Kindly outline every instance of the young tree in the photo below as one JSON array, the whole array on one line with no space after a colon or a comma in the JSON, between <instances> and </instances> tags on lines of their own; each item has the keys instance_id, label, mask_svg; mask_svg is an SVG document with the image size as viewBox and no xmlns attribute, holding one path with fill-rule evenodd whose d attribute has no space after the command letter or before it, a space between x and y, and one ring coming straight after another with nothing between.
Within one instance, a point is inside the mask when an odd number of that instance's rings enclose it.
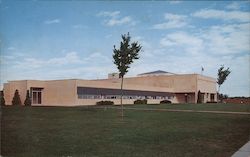
<instances>
[{"instance_id":1,"label":"young tree","mask_svg":"<svg viewBox=\"0 0 250 157\"><path fill-rule=\"evenodd\" d=\"M19 93L17 89L16 88L12 102L12 105L22 105Z\"/></svg>"},{"instance_id":2,"label":"young tree","mask_svg":"<svg viewBox=\"0 0 250 157\"><path fill-rule=\"evenodd\" d=\"M228 76L231 72L229 69L230 68L224 69L224 65L220 65L222 66L218 69L218 76L217 80L218 88L218 93L219 95L221 85L222 85Z\"/></svg>"},{"instance_id":3,"label":"young tree","mask_svg":"<svg viewBox=\"0 0 250 157\"><path fill-rule=\"evenodd\" d=\"M222 66L218 69L218 76L217 80L218 88L219 86L218 93L220 91L220 87L224 82L228 76L231 72L229 69L230 68L224 69L224 65L220 65Z\"/></svg>"},{"instance_id":4,"label":"young tree","mask_svg":"<svg viewBox=\"0 0 250 157\"><path fill-rule=\"evenodd\" d=\"M29 92L29 90L27 90L26 97L25 102L24 100L24 105L27 106L31 106L31 100Z\"/></svg>"},{"instance_id":5,"label":"young tree","mask_svg":"<svg viewBox=\"0 0 250 157\"><path fill-rule=\"evenodd\" d=\"M1 106L5 106L4 92L2 90L0 93L0 104Z\"/></svg>"},{"instance_id":6,"label":"young tree","mask_svg":"<svg viewBox=\"0 0 250 157\"><path fill-rule=\"evenodd\" d=\"M139 59L139 53L142 47L138 42L134 42L130 44L131 36L130 38L129 32L126 36L126 34L122 35L122 40L120 43L120 48L118 49L117 50L114 44L113 55L114 63L117 67L119 71L119 76L121 79L121 99L122 115L122 119L123 117L123 105L122 101L123 95L123 79L125 74L127 73L131 63L133 63L134 60Z\"/></svg>"},{"instance_id":7,"label":"young tree","mask_svg":"<svg viewBox=\"0 0 250 157\"><path fill-rule=\"evenodd\" d=\"M200 104L198 103L202 103L202 97L201 99L202 96L200 91L199 89L198 94L197 103Z\"/></svg>"}]
</instances>

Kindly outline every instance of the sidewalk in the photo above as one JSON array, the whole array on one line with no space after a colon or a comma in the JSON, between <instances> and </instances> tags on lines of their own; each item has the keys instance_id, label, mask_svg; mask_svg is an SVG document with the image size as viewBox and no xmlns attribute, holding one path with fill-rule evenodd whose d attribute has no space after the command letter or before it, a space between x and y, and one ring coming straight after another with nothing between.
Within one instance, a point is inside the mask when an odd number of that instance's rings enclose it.
<instances>
[{"instance_id":1,"label":"sidewalk","mask_svg":"<svg viewBox=\"0 0 250 157\"><path fill-rule=\"evenodd\" d=\"M233 154L232 157L250 157L250 141L248 141L245 145L241 147L238 151Z\"/></svg>"}]
</instances>

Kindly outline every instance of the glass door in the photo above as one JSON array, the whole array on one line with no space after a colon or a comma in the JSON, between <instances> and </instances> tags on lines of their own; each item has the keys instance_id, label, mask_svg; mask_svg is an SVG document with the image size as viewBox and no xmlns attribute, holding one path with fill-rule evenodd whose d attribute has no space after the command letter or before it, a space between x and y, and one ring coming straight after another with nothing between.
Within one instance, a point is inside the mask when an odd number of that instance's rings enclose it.
<instances>
[{"instance_id":1,"label":"glass door","mask_svg":"<svg viewBox=\"0 0 250 157\"><path fill-rule=\"evenodd\" d=\"M42 88L31 88L31 92L32 90L31 94L33 95L31 95L32 99L32 104L42 104Z\"/></svg>"}]
</instances>

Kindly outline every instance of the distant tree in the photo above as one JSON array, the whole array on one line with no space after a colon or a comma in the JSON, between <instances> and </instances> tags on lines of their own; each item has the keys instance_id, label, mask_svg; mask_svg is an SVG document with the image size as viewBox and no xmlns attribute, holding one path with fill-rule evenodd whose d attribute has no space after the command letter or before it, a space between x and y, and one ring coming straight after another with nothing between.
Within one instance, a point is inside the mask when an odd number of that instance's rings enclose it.
<instances>
[{"instance_id":1,"label":"distant tree","mask_svg":"<svg viewBox=\"0 0 250 157\"><path fill-rule=\"evenodd\" d=\"M138 42L134 42L130 44L131 37L130 36L128 32L126 36L126 34L122 35L122 40L120 43L120 48L118 49L117 50L114 44L113 55L114 63L117 67L119 71L119 76L121 79L121 99L122 115L122 119L123 117L123 105L122 101L123 97L123 79L125 74L127 73L131 63L133 63L134 60L139 59L139 53L142 47Z\"/></svg>"},{"instance_id":2,"label":"distant tree","mask_svg":"<svg viewBox=\"0 0 250 157\"><path fill-rule=\"evenodd\" d=\"M202 97L201 99L202 96L200 91L199 89L198 94L197 103L202 103Z\"/></svg>"},{"instance_id":3,"label":"distant tree","mask_svg":"<svg viewBox=\"0 0 250 157\"><path fill-rule=\"evenodd\" d=\"M12 105L22 105L19 93L17 89L16 88L12 102Z\"/></svg>"},{"instance_id":4,"label":"distant tree","mask_svg":"<svg viewBox=\"0 0 250 157\"><path fill-rule=\"evenodd\" d=\"M27 90L26 97L25 102L24 100L24 105L27 106L31 106L31 100L29 92L29 90Z\"/></svg>"},{"instance_id":5,"label":"distant tree","mask_svg":"<svg viewBox=\"0 0 250 157\"><path fill-rule=\"evenodd\" d=\"M221 85L225 82L226 78L228 77L231 72L229 69L230 68L224 69L224 65L220 65L222 66L218 69L218 76L217 80L218 88L218 97L221 102L222 99L220 97L220 89Z\"/></svg>"},{"instance_id":6,"label":"distant tree","mask_svg":"<svg viewBox=\"0 0 250 157\"><path fill-rule=\"evenodd\" d=\"M4 92L2 90L0 93L0 104L1 106L5 106L6 104L5 105Z\"/></svg>"},{"instance_id":7,"label":"distant tree","mask_svg":"<svg viewBox=\"0 0 250 157\"><path fill-rule=\"evenodd\" d=\"M218 96L219 100L223 101L223 100L228 98L228 95L226 94L218 94Z\"/></svg>"},{"instance_id":8,"label":"distant tree","mask_svg":"<svg viewBox=\"0 0 250 157\"><path fill-rule=\"evenodd\" d=\"M218 94L220 92L220 88L221 86L224 82L228 76L231 72L229 69L230 68L224 69L224 65L220 65L222 66L218 69L218 76L217 80L218 88Z\"/></svg>"}]
</instances>

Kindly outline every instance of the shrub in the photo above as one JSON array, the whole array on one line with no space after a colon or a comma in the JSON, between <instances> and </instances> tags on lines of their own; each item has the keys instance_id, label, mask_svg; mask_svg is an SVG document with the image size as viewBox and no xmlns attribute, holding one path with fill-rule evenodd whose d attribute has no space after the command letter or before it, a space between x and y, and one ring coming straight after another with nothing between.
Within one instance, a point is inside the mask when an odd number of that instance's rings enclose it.
<instances>
[{"instance_id":1,"label":"shrub","mask_svg":"<svg viewBox=\"0 0 250 157\"><path fill-rule=\"evenodd\" d=\"M216 103L218 102L212 101L208 101L205 103Z\"/></svg>"},{"instance_id":2,"label":"shrub","mask_svg":"<svg viewBox=\"0 0 250 157\"><path fill-rule=\"evenodd\" d=\"M24 105L27 106L31 106L31 100L29 92L29 90L27 90L26 97L25 102L24 100Z\"/></svg>"},{"instance_id":3,"label":"shrub","mask_svg":"<svg viewBox=\"0 0 250 157\"><path fill-rule=\"evenodd\" d=\"M198 103L202 103L202 96L200 91L199 89L198 94L197 103L200 104Z\"/></svg>"},{"instance_id":4,"label":"shrub","mask_svg":"<svg viewBox=\"0 0 250 157\"><path fill-rule=\"evenodd\" d=\"M0 104L1 106L5 106L4 92L2 90L0 93Z\"/></svg>"},{"instance_id":5,"label":"shrub","mask_svg":"<svg viewBox=\"0 0 250 157\"><path fill-rule=\"evenodd\" d=\"M138 100L140 99L136 100L135 99L134 104L147 104L147 100L146 99L142 100Z\"/></svg>"},{"instance_id":6,"label":"shrub","mask_svg":"<svg viewBox=\"0 0 250 157\"><path fill-rule=\"evenodd\" d=\"M160 101L160 104L168 104L173 103L169 100L164 100Z\"/></svg>"},{"instance_id":7,"label":"shrub","mask_svg":"<svg viewBox=\"0 0 250 157\"><path fill-rule=\"evenodd\" d=\"M114 102L112 101L100 101L95 103L97 104L95 105L114 105Z\"/></svg>"},{"instance_id":8,"label":"shrub","mask_svg":"<svg viewBox=\"0 0 250 157\"><path fill-rule=\"evenodd\" d=\"M16 88L12 102L12 105L22 105L19 93L17 89Z\"/></svg>"}]
</instances>

